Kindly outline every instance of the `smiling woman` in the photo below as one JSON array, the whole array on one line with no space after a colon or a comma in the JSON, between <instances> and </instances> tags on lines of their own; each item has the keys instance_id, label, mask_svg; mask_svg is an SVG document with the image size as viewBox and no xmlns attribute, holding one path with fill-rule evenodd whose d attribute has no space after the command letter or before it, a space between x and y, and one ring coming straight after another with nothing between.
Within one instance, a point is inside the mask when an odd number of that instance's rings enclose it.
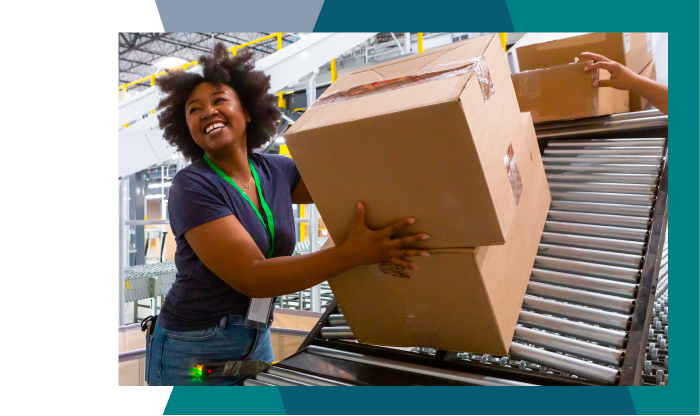
<instances>
[{"instance_id":1,"label":"smiling woman","mask_svg":"<svg viewBox=\"0 0 700 416\"><path fill-rule=\"evenodd\" d=\"M274 305L272 298L312 287L354 266L390 261L405 267L416 267L407 258L428 253L409 246L428 235L391 238L397 231L413 223L414 219L406 219L376 231L366 228L364 206L358 202L357 215L347 240L330 249L302 256L290 257L296 245L292 204L313 202L292 159L277 155L265 155L252 152L272 137L279 114L275 97L269 94L269 77L253 68L252 54L243 52L232 58L228 56L223 45L216 45L212 55L200 57L204 75L179 71L168 73L158 83L165 96L158 107L163 110L159 118L166 140L194 162L175 176L170 187L169 218L177 246L175 258L178 273L155 324L153 334L147 335L146 380L149 385L201 385L236 384L240 379L194 377L192 371L198 364L226 361L261 360L269 362L273 360L269 329Z\"/></svg>"}]
</instances>

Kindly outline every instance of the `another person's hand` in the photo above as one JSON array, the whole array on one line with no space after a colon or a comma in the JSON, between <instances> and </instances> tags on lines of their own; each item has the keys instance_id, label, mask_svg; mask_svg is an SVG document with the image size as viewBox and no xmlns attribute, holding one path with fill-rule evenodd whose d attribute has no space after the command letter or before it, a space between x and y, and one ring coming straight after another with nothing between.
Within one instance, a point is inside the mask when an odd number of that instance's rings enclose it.
<instances>
[{"instance_id":1,"label":"another person's hand","mask_svg":"<svg viewBox=\"0 0 700 416\"><path fill-rule=\"evenodd\" d=\"M417 266L409 261L408 257L429 255L427 251L410 247L415 243L429 238L428 234L416 234L400 238L392 238L398 231L414 223L416 219L410 218L402 220L394 224L378 230L370 230L365 224L365 208L363 204L358 202L355 218L348 237L344 243L338 247L352 264L359 265L389 262L403 267L417 269Z\"/></svg>"},{"instance_id":2,"label":"another person's hand","mask_svg":"<svg viewBox=\"0 0 700 416\"><path fill-rule=\"evenodd\" d=\"M592 85L596 87L610 87L622 90L634 90L638 89L641 76L638 75L625 66L606 57L598 54L585 52L580 55L585 60L594 60L596 62L586 67L584 71L590 71L599 68L607 69L611 75L610 79L606 80L596 80Z\"/></svg>"},{"instance_id":3,"label":"another person's hand","mask_svg":"<svg viewBox=\"0 0 700 416\"><path fill-rule=\"evenodd\" d=\"M591 60L598 61L584 68L584 71L590 71L597 68L602 68L608 70L611 74L610 80L596 80L593 84L594 87L610 87L622 90L628 90L636 92L664 114L668 114L668 86L661 83L644 77L635 73L625 66L598 54L588 52L585 52L580 55L584 60Z\"/></svg>"}]
</instances>

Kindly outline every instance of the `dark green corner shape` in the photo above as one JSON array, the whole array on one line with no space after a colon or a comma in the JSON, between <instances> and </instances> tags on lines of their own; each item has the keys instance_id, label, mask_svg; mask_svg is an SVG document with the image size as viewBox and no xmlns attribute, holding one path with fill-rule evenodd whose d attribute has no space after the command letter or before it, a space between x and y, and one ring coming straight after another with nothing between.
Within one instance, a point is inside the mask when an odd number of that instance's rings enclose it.
<instances>
[{"instance_id":1,"label":"dark green corner shape","mask_svg":"<svg viewBox=\"0 0 700 416\"><path fill-rule=\"evenodd\" d=\"M286 414L278 387L230 387L220 386L208 387L174 387L164 411L164 415L282 415Z\"/></svg>"}]
</instances>

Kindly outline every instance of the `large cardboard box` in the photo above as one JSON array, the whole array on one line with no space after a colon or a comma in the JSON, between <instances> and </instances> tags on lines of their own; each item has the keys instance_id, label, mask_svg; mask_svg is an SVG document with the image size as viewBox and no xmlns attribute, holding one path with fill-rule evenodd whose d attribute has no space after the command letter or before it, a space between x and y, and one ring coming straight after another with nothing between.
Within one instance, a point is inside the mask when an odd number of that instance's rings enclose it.
<instances>
[{"instance_id":1,"label":"large cardboard box","mask_svg":"<svg viewBox=\"0 0 700 416\"><path fill-rule=\"evenodd\" d=\"M596 88L592 84L597 79L602 80L610 78L610 73L603 69L596 69L585 73L583 69L594 61L581 61L576 63L555 66L544 69L539 69L513 74L512 79L521 112L531 112L534 122L573 119L626 112L630 110L630 95L628 91L605 87Z\"/></svg>"},{"instance_id":2,"label":"large cardboard box","mask_svg":"<svg viewBox=\"0 0 700 416\"><path fill-rule=\"evenodd\" d=\"M416 224L405 229L399 235L427 232L432 238L419 244L425 248L470 247L505 243L517 206L517 183L510 180L504 158L511 149L520 159L527 151L522 144L522 124L508 65L498 35L489 35L342 75L304 115L285 134L286 143L330 233L337 242L343 242L349 231L358 200L367 207L367 226L377 228L408 217L416 218Z\"/></svg>"},{"instance_id":3,"label":"large cardboard box","mask_svg":"<svg viewBox=\"0 0 700 416\"><path fill-rule=\"evenodd\" d=\"M504 245L456 249L430 249L430 256L413 258L419 269L404 269L390 264L378 264L353 268L328 281L357 340L365 343L403 347L426 347L459 352L463 351L501 355L507 354L520 311L546 219L551 198L531 117L524 113L522 119L527 131L527 152L517 160L522 178L522 194L514 220Z\"/></svg>"},{"instance_id":4,"label":"large cardboard box","mask_svg":"<svg viewBox=\"0 0 700 416\"><path fill-rule=\"evenodd\" d=\"M581 52L590 52L600 54L625 65L636 73L640 73L653 58L651 33L592 33L575 36L564 33L549 33L533 38L532 44L521 45L516 50L520 71L524 71L550 67L574 62L575 58L580 58Z\"/></svg>"},{"instance_id":5,"label":"large cardboard box","mask_svg":"<svg viewBox=\"0 0 700 416\"><path fill-rule=\"evenodd\" d=\"M643 111L647 105L648 102L637 93L630 90L630 111L634 112L637 111ZM652 80L656 80L655 63L653 58L652 61L641 71L639 75Z\"/></svg>"}]
</instances>

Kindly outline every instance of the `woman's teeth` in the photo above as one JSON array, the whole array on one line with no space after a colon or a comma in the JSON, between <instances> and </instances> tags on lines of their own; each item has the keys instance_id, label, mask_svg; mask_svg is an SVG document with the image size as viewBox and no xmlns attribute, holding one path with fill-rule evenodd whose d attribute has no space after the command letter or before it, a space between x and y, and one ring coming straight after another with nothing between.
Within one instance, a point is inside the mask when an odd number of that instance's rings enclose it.
<instances>
[{"instance_id":1,"label":"woman's teeth","mask_svg":"<svg viewBox=\"0 0 700 416\"><path fill-rule=\"evenodd\" d=\"M206 127L206 134L210 134L212 132L217 131L223 128L225 124L221 123L215 123L211 125Z\"/></svg>"}]
</instances>

